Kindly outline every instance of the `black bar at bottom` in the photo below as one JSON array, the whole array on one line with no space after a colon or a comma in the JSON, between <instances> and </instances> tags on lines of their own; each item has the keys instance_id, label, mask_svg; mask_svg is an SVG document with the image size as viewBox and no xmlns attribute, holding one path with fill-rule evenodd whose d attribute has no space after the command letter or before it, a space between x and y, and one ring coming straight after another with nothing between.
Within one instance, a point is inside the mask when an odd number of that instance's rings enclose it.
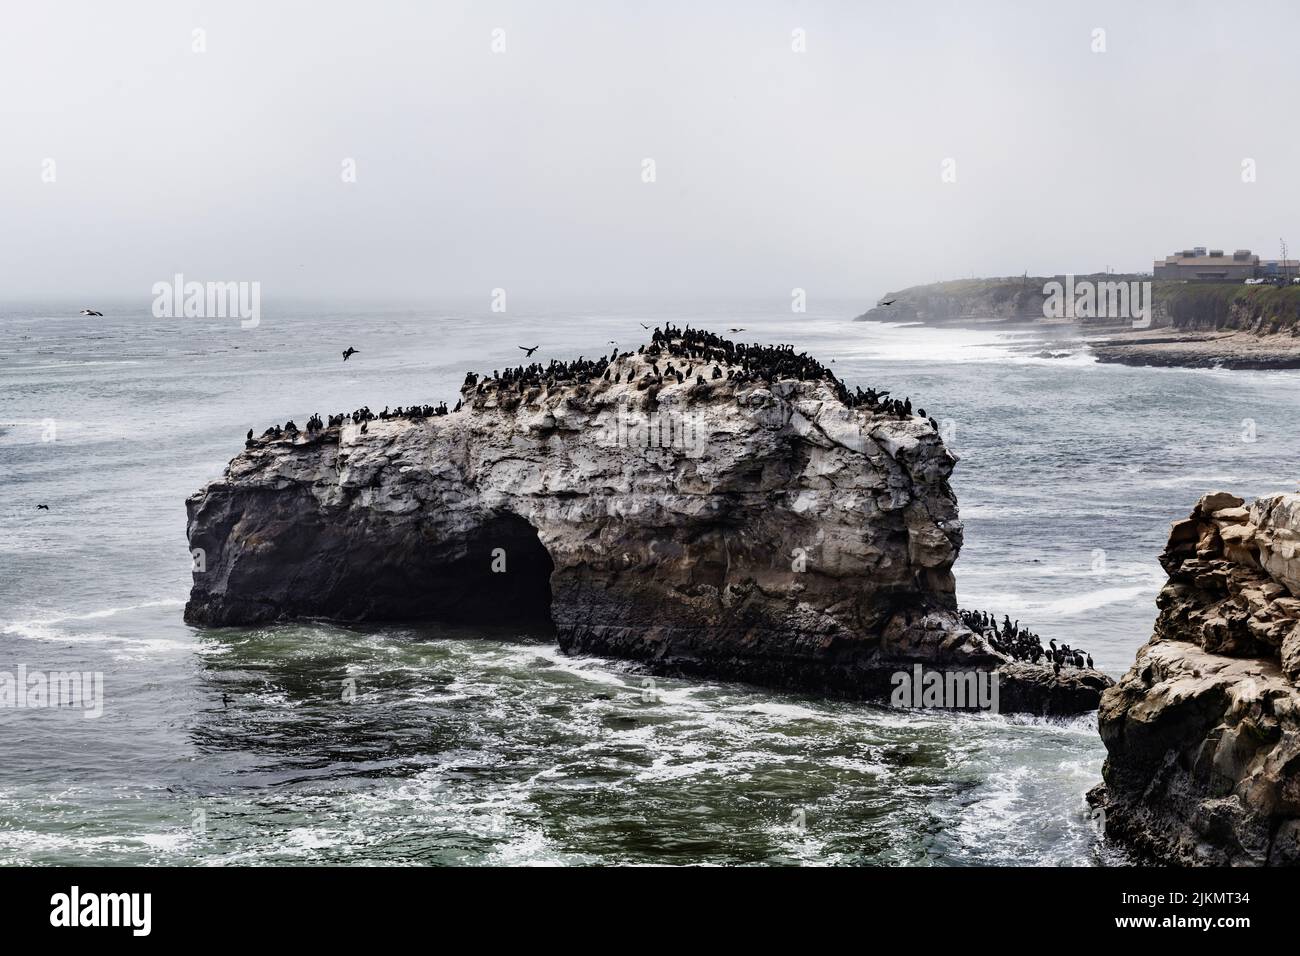
<instances>
[{"instance_id":1,"label":"black bar at bottom","mask_svg":"<svg viewBox=\"0 0 1300 956\"><path fill-rule=\"evenodd\" d=\"M0 917L14 940L33 934L133 942L194 940L205 945L239 942L323 943L374 942L378 933L410 931L434 923L465 938L496 942L505 935L536 941L539 926L555 933L609 931L621 937L634 925L666 931L705 919L712 930L747 936L777 921L796 920L812 932L872 934L873 927L912 925L930 942L971 941L972 927L997 923L1010 932L1083 933L1076 939L1092 941L1099 933L1181 940L1195 934L1228 942L1254 930L1280 932L1291 924L1297 885L1294 871L1230 869L751 869L574 869L543 874L534 869L337 868L333 869L225 868L92 869L0 870Z\"/></svg>"}]
</instances>

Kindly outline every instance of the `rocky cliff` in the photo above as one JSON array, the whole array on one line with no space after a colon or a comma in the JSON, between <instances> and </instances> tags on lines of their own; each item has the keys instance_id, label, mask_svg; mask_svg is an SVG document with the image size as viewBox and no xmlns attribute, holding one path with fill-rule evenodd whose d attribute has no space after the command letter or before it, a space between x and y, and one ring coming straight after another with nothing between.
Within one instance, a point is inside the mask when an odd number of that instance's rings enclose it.
<instances>
[{"instance_id":1,"label":"rocky cliff","mask_svg":"<svg viewBox=\"0 0 1300 956\"><path fill-rule=\"evenodd\" d=\"M405 619L518 620L554 629L563 650L632 658L657 671L725 677L874 697L888 696L890 675L918 661L934 668L998 670L1002 709L1067 714L1095 707L1109 679L1091 669L1062 671L1012 662L957 621L952 568L963 539L949 479L955 461L928 420L855 406L833 376L765 379L715 354L680 377L661 368L653 347L644 354L623 353L590 378L550 375L540 388L467 380L462 406L451 414L345 423L304 436L251 441L223 475L187 501L189 545L203 556L184 615L191 623L230 626L309 616L354 621Z\"/></svg>"},{"instance_id":2,"label":"rocky cliff","mask_svg":"<svg viewBox=\"0 0 1300 956\"><path fill-rule=\"evenodd\" d=\"M1188 519L1174 523L1161 561L1170 578L1156 601L1159 611L1153 636L1124 678L1104 695L1098 725L1108 752L1103 783L1089 798L1105 811L1106 833L1159 860L1183 864L1296 865L1300 857L1300 495L1290 494L1261 498L1247 509L1241 499L1224 492L1204 496Z\"/></svg>"},{"instance_id":3,"label":"rocky cliff","mask_svg":"<svg viewBox=\"0 0 1300 956\"><path fill-rule=\"evenodd\" d=\"M1069 328L1089 334L1088 347L1099 362L1142 366L1215 367L1234 369L1288 369L1300 367L1300 286L1245 285L1241 283L1166 281L1152 282L1148 275L1075 275L1076 283L1136 282L1149 284L1150 326L1134 330L1130 318L1103 318L1045 319L1046 283L1063 281L1065 276L962 279L911 287L884 295L880 303L854 320L964 326L982 326L992 323L1032 323ZM1039 357L1058 357L1046 350Z\"/></svg>"},{"instance_id":4,"label":"rocky cliff","mask_svg":"<svg viewBox=\"0 0 1300 956\"><path fill-rule=\"evenodd\" d=\"M1260 337L1282 333L1288 337L1300 336L1300 286L1248 285L1238 282L1151 281L1150 275L1122 274L1076 274L1076 283L1143 282L1151 282L1151 328L1170 328L1190 332L1243 331ZM1014 277L959 279L911 287L885 294L878 305L857 317L855 321L898 321L959 324L974 320L1044 321L1045 284L1064 281L1065 277L1018 276ZM1077 324L1128 327L1128 319L1076 319Z\"/></svg>"},{"instance_id":5,"label":"rocky cliff","mask_svg":"<svg viewBox=\"0 0 1300 956\"><path fill-rule=\"evenodd\" d=\"M1300 286L1246 285L1240 282L1157 282L1155 286L1157 324L1166 324L1183 331L1238 331L1261 337L1280 335L1289 338L1300 336Z\"/></svg>"},{"instance_id":6,"label":"rocky cliff","mask_svg":"<svg viewBox=\"0 0 1300 956\"><path fill-rule=\"evenodd\" d=\"M854 321L914 322L959 324L964 320L978 320L1039 321L1043 320L1044 284L1052 280L1042 277L1018 277L953 280L911 287L887 294L880 300L890 305L878 305L857 317Z\"/></svg>"}]
</instances>

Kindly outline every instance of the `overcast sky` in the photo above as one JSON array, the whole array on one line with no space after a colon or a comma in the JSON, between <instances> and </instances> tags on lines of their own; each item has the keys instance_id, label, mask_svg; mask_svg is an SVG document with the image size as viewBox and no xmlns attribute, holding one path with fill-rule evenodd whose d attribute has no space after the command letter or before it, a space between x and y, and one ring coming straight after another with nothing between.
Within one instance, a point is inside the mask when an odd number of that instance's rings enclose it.
<instances>
[{"instance_id":1,"label":"overcast sky","mask_svg":"<svg viewBox=\"0 0 1300 956\"><path fill-rule=\"evenodd\" d=\"M796 286L815 296L864 298L910 284L960 276L1150 268L1153 258L1190 245L1244 247L1275 258L1280 235L1300 251L1300 135L1296 132L1298 5L1207 2L1078 3L530 2L85 2L10 0L0 30L0 296L139 293L180 271L188 279L262 281L264 294L402 297L486 296L497 286L518 296L786 296ZM1256 182L1242 182L1244 159L1255 161ZM644 159L654 160L655 182L643 182ZM804 31L807 52L793 51L796 30ZM342 178L347 159L355 160L356 182Z\"/></svg>"}]
</instances>

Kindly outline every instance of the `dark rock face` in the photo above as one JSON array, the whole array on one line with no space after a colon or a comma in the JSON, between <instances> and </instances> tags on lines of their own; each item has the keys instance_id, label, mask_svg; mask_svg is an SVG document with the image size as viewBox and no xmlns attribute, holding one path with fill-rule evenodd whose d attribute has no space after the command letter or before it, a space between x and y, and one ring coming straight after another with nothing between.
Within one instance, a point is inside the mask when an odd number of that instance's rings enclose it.
<instances>
[{"instance_id":1,"label":"dark rock face","mask_svg":"<svg viewBox=\"0 0 1300 956\"><path fill-rule=\"evenodd\" d=\"M999 672L1003 707L1058 715L1095 708L1108 679L1097 673L1013 664L957 620L952 569L963 535L948 477L955 462L929 422L845 406L826 380L749 381L653 375L649 356L629 355L617 360L613 380L572 381L525 391L466 388L464 408L446 416L370 421L366 433L350 423L305 437L250 443L223 475L187 501L190 546L205 553L185 613L191 624L235 625L311 616L353 621L412 619L516 620L553 628L564 651L631 658L653 671L730 678L868 697L889 697L890 675L920 661L928 667Z\"/></svg>"},{"instance_id":2,"label":"dark rock face","mask_svg":"<svg viewBox=\"0 0 1300 956\"><path fill-rule=\"evenodd\" d=\"M1098 725L1109 755L1104 768L1105 783L1090 794L1090 800L1105 811L1106 833L1159 860L1183 864L1246 865L1297 865L1300 861L1300 606L1295 543L1300 536L1300 495L1281 495L1259 499L1247 510L1236 496L1220 493L1204 496L1188 519L1174 523L1162 561L1170 579L1156 601L1160 611L1151 641L1139 651L1134 667L1103 698Z\"/></svg>"},{"instance_id":3,"label":"dark rock face","mask_svg":"<svg viewBox=\"0 0 1300 956\"><path fill-rule=\"evenodd\" d=\"M419 620L550 625L550 558L531 527L513 515L486 515L448 535L434 523L407 523L379 510L324 505L311 492L312 484L275 481L269 487L250 481L234 484L215 482L190 502L190 548L201 549L207 558L207 570L198 573L184 614L187 622L212 625L243 625L305 617L350 621ZM308 451L299 447L285 465L328 468L337 458L338 441L327 436ZM495 547L507 549L515 574L485 573ZM258 472L272 464L246 452L233 466L252 465Z\"/></svg>"}]
</instances>

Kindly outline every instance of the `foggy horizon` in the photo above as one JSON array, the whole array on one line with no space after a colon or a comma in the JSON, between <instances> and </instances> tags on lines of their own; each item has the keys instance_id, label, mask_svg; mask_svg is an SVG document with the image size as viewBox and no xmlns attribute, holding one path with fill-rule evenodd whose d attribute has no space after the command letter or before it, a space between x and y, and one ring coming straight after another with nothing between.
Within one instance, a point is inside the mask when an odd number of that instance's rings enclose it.
<instances>
[{"instance_id":1,"label":"foggy horizon","mask_svg":"<svg viewBox=\"0 0 1300 956\"><path fill-rule=\"evenodd\" d=\"M64 3L12 10L0 46L8 145L0 156L0 196L6 209L0 275L9 298L148 298L151 285L180 273L196 281L260 281L267 299L482 300L504 287L514 303L692 298L789 301L792 288L806 289L808 301L861 300L916 284L973 276L1150 271L1153 259L1196 244L1276 257L1300 204L1286 177L1300 157L1275 104L1290 91L1287 42L1300 13L1281 4L1236 11L1207 3L1099 4L1042 10L1022 3L903 10L771 3L703 9L675 2L635 11L514 3L357 9L343 4L140 4L128 10ZM654 160L654 182L643 181L644 160Z\"/></svg>"}]
</instances>

